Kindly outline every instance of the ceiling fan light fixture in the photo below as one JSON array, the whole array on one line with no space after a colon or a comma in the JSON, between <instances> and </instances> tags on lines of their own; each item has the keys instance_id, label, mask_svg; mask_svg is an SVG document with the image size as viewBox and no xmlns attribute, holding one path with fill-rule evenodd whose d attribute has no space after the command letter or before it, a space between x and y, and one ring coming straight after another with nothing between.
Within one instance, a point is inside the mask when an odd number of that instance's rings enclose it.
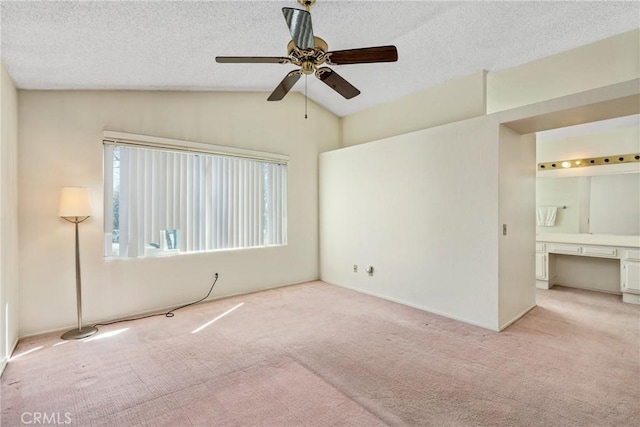
<instances>
[{"instance_id":1,"label":"ceiling fan light fixture","mask_svg":"<svg viewBox=\"0 0 640 427\"><path fill-rule=\"evenodd\" d=\"M316 68L313 62L307 60L302 63L301 68L301 72L306 75L313 74Z\"/></svg>"}]
</instances>

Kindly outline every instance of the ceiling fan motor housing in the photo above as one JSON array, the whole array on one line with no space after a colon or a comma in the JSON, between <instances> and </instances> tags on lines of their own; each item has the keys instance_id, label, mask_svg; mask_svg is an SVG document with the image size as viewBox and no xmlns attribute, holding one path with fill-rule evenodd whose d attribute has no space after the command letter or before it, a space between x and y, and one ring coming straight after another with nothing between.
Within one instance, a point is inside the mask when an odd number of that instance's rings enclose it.
<instances>
[{"instance_id":1,"label":"ceiling fan motor housing","mask_svg":"<svg viewBox=\"0 0 640 427\"><path fill-rule=\"evenodd\" d=\"M326 60L326 54L328 50L328 45L323 39L314 36L314 48L301 50L295 44L293 40L290 41L287 46L287 50L292 63L301 67L301 71L305 74L312 74L317 67L323 64Z\"/></svg>"}]
</instances>

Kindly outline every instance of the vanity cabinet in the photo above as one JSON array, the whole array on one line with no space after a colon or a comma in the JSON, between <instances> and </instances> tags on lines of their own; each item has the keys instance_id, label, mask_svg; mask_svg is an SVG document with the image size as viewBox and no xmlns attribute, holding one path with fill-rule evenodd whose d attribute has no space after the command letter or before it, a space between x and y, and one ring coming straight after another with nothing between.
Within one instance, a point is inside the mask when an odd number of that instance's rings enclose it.
<instances>
[{"instance_id":1,"label":"vanity cabinet","mask_svg":"<svg viewBox=\"0 0 640 427\"><path fill-rule=\"evenodd\" d=\"M547 274L548 270L547 264L548 260L548 255L546 252L546 245L543 243L537 243L536 246L535 270L536 280L548 280Z\"/></svg>"},{"instance_id":2,"label":"vanity cabinet","mask_svg":"<svg viewBox=\"0 0 640 427\"><path fill-rule=\"evenodd\" d=\"M536 286L541 289L548 289L554 285L556 263L550 258L550 254L570 255L587 258L603 258L619 260L620 265L620 286L618 291L622 293L623 301L629 303L640 304L640 238L635 236L592 235L587 234L546 234L537 236L536 249Z\"/></svg>"},{"instance_id":3,"label":"vanity cabinet","mask_svg":"<svg viewBox=\"0 0 640 427\"><path fill-rule=\"evenodd\" d=\"M636 294L640 294L640 251L626 251L624 258L623 257L621 267L622 287L622 291Z\"/></svg>"}]
</instances>

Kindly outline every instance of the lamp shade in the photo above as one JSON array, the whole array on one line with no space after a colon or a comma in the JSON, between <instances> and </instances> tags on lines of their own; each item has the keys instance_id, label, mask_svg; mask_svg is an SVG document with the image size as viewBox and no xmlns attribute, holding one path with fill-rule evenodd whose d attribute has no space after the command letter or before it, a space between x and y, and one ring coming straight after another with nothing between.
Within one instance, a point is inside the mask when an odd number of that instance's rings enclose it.
<instances>
[{"instance_id":1,"label":"lamp shade","mask_svg":"<svg viewBox=\"0 0 640 427\"><path fill-rule=\"evenodd\" d=\"M87 217L91 215L91 207L88 189L83 187L63 187L61 190L59 204L59 217Z\"/></svg>"}]
</instances>

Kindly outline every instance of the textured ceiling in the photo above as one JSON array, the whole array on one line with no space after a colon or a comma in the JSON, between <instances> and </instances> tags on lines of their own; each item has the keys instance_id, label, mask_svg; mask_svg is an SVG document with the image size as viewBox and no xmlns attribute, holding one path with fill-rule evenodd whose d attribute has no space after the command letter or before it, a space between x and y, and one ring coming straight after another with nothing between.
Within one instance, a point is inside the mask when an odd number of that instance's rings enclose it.
<instances>
[{"instance_id":1,"label":"textured ceiling","mask_svg":"<svg viewBox=\"0 0 640 427\"><path fill-rule=\"evenodd\" d=\"M1 1L1 58L20 89L107 89L264 91L266 97L293 66L276 64L217 64L214 59L217 55L286 56L286 45L290 37L281 11L281 7L300 7L296 1L183 1ZM595 41L639 27L640 2L480 1L464 2L406 1L341 1L319 0L311 10L314 33L327 41L331 50L395 44L400 58L396 63L334 66L334 70L360 89L363 94L347 101L312 76L308 80L308 96L340 117L455 78L484 70L493 71L511 67ZM293 90L302 91L305 83L302 78Z\"/></svg>"}]
</instances>

